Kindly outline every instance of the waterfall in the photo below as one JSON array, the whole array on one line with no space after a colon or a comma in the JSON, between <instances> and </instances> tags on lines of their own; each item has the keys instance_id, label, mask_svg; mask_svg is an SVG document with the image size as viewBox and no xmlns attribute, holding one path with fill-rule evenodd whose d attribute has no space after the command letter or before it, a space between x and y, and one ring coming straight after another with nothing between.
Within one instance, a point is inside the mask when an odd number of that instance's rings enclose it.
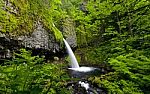
<instances>
[{"instance_id":1,"label":"waterfall","mask_svg":"<svg viewBox=\"0 0 150 94\"><path fill-rule=\"evenodd\" d=\"M74 68L79 68L79 65L73 52L71 48L65 39L63 37L63 40L66 46L67 50L68 53L71 61L71 67Z\"/></svg>"}]
</instances>

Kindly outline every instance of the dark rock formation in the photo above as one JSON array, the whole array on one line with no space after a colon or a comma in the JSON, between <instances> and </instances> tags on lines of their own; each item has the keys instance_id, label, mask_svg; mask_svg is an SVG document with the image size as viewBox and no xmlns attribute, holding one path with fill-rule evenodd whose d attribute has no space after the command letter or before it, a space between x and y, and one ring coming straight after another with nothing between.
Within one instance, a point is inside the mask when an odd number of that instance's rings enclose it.
<instances>
[{"instance_id":1,"label":"dark rock formation","mask_svg":"<svg viewBox=\"0 0 150 94\"><path fill-rule=\"evenodd\" d=\"M22 45L28 48L35 49L41 49L49 51L55 53L57 51L58 53L60 49L61 49L59 45L60 44L56 42L55 39L54 35L49 31L46 31L40 23L39 23L37 27L33 33L29 36L21 36L17 39L23 42L21 42L22 44Z\"/></svg>"},{"instance_id":2,"label":"dark rock formation","mask_svg":"<svg viewBox=\"0 0 150 94\"><path fill-rule=\"evenodd\" d=\"M32 49L36 54L40 54L39 53L44 55L49 53L51 54L55 54L61 51L62 49L59 42L58 44L55 39L55 37L52 33L52 32L45 29L44 29L43 25L38 22L37 27L33 32L31 35L27 36L21 36L14 38L10 38L12 37L5 35L7 34L0 33L0 59L4 58L8 58L12 57L12 52L16 50L18 50L18 49L23 47L24 48ZM69 25L65 25L62 26L63 30L63 34L68 42L71 46L71 47L75 47L77 46L76 41L76 36L74 28L74 26L71 26L70 22ZM68 24L68 21L64 21L67 23Z\"/></svg>"},{"instance_id":3,"label":"dark rock formation","mask_svg":"<svg viewBox=\"0 0 150 94\"><path fill-rule=\"evenodd\" d=\"M59 53L63 49L61 45L60 47L60 43L56 42L55 37L51 31L44 28L44 26L38 21L36 22L35 20L36 24L32 27L36 27L32 33L33 34L20 36L16 37L13 37L11 36L12 34L1 33L2 29L2 26L0 26L0 59L3 59L12 57L12 53L20 48L27 48L33 51L33 53L38 54L40 53L42 56L42 54L46 55ZM62 28L61 30L66 40L67 40L71 47L73 47L73 48L77 46L76 41L76 36L75 32L74 25L73 21L69 18L65 18L63 24L61 27ZM10 0L3 0L4 6L1 8L9 14L11 14L15 15L19 14L19 11L16 6L11 3ZM23 28L22 24L20 28L23 29ZM15 30L20 33L22 31L19 31ZM63 51L65 51L64 49Z\"/></svg>"},{"instance_id":4,"label":"dark rock formation","mask_svg":"<svg viewBox=\"0 0 150 94\"><path fill-rule=\"evenodd\" d=\"M20 48L20 44L19 41L15 40L14 40L11 38L10 38L5 34L0 33L0 60L3 59L7 58L11 58L12 56L12 52L17 49Z\"/></svg>"}]
</instances>

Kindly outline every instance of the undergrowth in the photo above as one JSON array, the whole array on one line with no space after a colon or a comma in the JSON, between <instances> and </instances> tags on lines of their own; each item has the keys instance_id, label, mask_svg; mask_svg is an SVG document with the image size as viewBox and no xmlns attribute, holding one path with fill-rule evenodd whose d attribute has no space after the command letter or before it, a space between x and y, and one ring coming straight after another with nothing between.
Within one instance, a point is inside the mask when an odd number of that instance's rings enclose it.
<instances>
[{"instance_id":1,"label":"undergrowth","mask_svg":"<svg viewBox=\"0 0 150 94\"><path fill-rule=\"evenodd\" d=\"M142 37L136 37L138 36L132 37L123 37L120 39L116 38L112 38L109 42L108 40L106 44L104 41L104 43L96 47L92 48L92 47L88 49L86 54L85 55L87 59L87 62L89 62L93 64L102 64L102 63L107 65L110 66L112 71L104 75L96 76L98 77L93 77L89 78L89 80L96 84L101 88L102 88L110 94L149 94L150 92L150 88L149 90L150 84L150 72L149 74L150 68L150 54L149 43L150 43L149 39L149 35L146 35Z\"/></svg>"},{"instance_id":2,"label":"undergrowth","mask_svg":"<svg viewBox=\"0 0 150 94\"><path fill-rule=\"evenodd\" d=\"M39 57L40 56L31 56L31 52L24 50L26 49L21 49L21 53L20 54L16 53L14 59L11 61L9 61L5 62L5 65L1 65L0 68L0 93L3 94L40 94L38 93L47 94L66 94L70 92L65 88L65 84L69 77L60 67L61 65L46 63L44 63L44 59Z\"/></svg>"}]
</instances>

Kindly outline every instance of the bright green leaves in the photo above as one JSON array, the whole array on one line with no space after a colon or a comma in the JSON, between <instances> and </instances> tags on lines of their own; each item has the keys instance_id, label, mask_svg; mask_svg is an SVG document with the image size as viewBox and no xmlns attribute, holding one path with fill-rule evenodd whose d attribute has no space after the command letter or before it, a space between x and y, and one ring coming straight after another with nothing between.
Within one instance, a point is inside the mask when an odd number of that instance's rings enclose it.
<instances>
[{"instance_id":1,"label":"bright green leaves","mask_svg":"<svg viewBox=\"0 0 150 94\"><path fill-rule=\"evenodd\" d=\"M54 3L58 4L62 4L61 0L53 0ZM51 1L52 0L50 0L50 1Z\"/></svg>"},{"instance_id":2,"label":"bright green leaves","mask_svg":"<svg viewBox=\"0 0 150 94\"><path fill-rule=\"evenodd\" d=\"M2 32L6 32L6 30L2 28L5 26L6 28L5 22L6 24L6 19L8 18L6 14L7 14L6 11L5 11L1 8L5 5L4 4L3 0L0 0L0 31Z\"/></svg>"},{"instance_id":3,"label":"bright green leaves","mask_svg":"<svg viewBox=\"0 0 150 94\"><path fill-rule=\"evenodd\" d=\"M53 25L51 29L54 33L56 40L61 42L61 44L63 40L63 36L62 33L58 30L54 24Z\"/></svg>"},{"instance_id":4,"label":"bright green leaves","mask_svg":"<svg viewBox=\"0 0 150 94\"><path fill-rule=\"evenodd\" d=\"M141 0L135 5L134 9L137 9L146 5L150 5L150 1L146 0Z\"/></svg>"},{"instance_id":5,"label":"bright green leaves","mask_svg":"<svg viewBox=\"0 0 150 94\"><path fill-rule=\"evenodd\" d=\"M65 74L64 74L63 70L61 70L60 66L55 64L45 63L44 64L44 59L39 57L40 56L31 56L31 52L26 51L25 49L21 49L20 52L20 54L16 54L15 52L15 57L10 61L5 62L5 65L1 66L0 67L0 92L1 94L6 93L13 94L11 93L23 94L27 93L34 94L38 94L42 93L47 94L53 94L51 93L57 94L55 93L60 94L61 91L63 91L67 90L63 87L66 80L63 79L63 77L67 78L69 76ZM62 65L61 66L62 68Z\"/></svg>"},{"instance_id":6,"label":"bright green leaves","mask_svg":"<svg viewBox=\"0 0 150 94\"><path fill-rule=\"evenodd\" d=\"M114 71L115 72L111 72L104 75L102 75L99 77L91 77L89 80L97 84L100 88L104 88L107 92L109 94L147 94L149 93L149 89L148 88L150 85L150 84L147 83L150 83L150 72L149 74L150 68L150 58L143 55L144 53L141 51L135 51L135 52L124 55L120 55L116 57L109 59L108 63L109 63Z\"/></svg>"},{"instance_id":7,"label":"bright green leaves","mask_svg":"<svg viewBox=\"0 0 150 94\"><path fill-rule=\"evenodd\" d=\"M149 94L150 92L148 87L150 87L150 78L149 74L150 76L149 70L150 72L150 51L149 47L150 39L150 35L148 34L146 34L142 36L137 35L134 37L127 37L127 35L125 34L116 34L117 36L108 41L106 38L106 36L115 34L113 30L112 32L104 33L103 35L105 38L105 42L102 42L100 45L92 47L85 48L85 59L86 61L91 63L94 64L105 64L111 67L112 71L108 73L103 75L100 75L100 77L94 77L90 79L89 80L97 84L100 88L104 88L104 90L106 90L108 94ZM82 50L83 52L84 50L84 49Z\"/></svg>"},{"instance_id":8,"label":"bright green leaves","mask_svg":"<svg viewBox=\"0 0 150 94\"><path fill-rule=\"evenodd\" d=\"M88 79L94 83L98 84L100 88L104 88L104 90L106 90L108 94L142 94L144 93L140 91L137 84L131 81L122 79L120 81L117 77L117 73L109 73L105 76L105 75L100 76L102 77L92 77L94 78L90 77L92 78Z\"/></svg>"},{"instance_id":9,"label":"bright green leaves","mask_svg":"<svg viewBox=\"0 0 150 94\"><path fill-rule=\"evenodd\" d=\"M147 56L142 55L142 52L135 51L135 53L130 53L124 56L121 55L115 58L110 59L109 64L110 62L110 64L115 71L116 72L118 72L120 77L124 77L121 79L128 79L133 82L139 85L139 88L144 89L142 88L146 89L148 86L149 88L149 85L145 86L144 86L145 84L150 82L150 77L148 71L150 71L150 67L149 62L150 62L150 58L146 57Z\"/></svg>"},{"instance_id":10,"label":"bright green leaves","mask_svg":"<svg viewBox=\"0 0 150 94\"><path fill-rule=\"evenodd\" d=\"M9 7L13 7L14 8L21 14L28 11L28 9L29 5L28 0L10 0L10 4L11 2L12 6L7 6Z\"/></svg>"},{"instance_id":11,"label":"bright green leaves","mask_svg":"<svg viewBox=\"0 0 150 94\"><path fill-rule=\"evenodd\" d=\"M109 2L105 1L103 2L98 4L98 10L100 15L105 15L103 16L107 15L106 16L111 14L113 10L112 11L113 4Z\"/></svg>"},{"instance_id":12,"label":"bright green leaves","mask_svg":"<svg viewBox=\"0 0 150 94\"><path fill-rule=\"evenodd\" d=\"M124 74L129 73L129 69L128 69L126 64L115 59L112 59L109 61L111 66L112 64L113 66L113 70L114 68L117 72L122 73ZM122 58L124 56L120 56L117 58Z\"/></svg>"},{"instance_id":13,"label":"bright green leaves","mask_svg":"<svg viewBox=\"0 0 150 94\"><path fill-rule=\"evenodd\" d=\"M31 30L32 26L30 26L29 19L27 11L28 11L28 2L24 0L10 0L10 2L7 2L10 4L6 4L6 6L5 7L3 3L3 6L1 8L4 10L1 10L1 14L2 12L3 14L0 19L1 20L0 23L2 27L2 30L0 31L4 32L8 32L14 35L18 35L26 32ZM6 1L4 2L6 3Z\"/></svg>"},{"instance_id":14,"label":"bright green leaves","mask_svg":"<svg viewBox=\"0 0 150 94\"><path fill-rule=\"evenodd\" d=\"M140 1L134 0L101 0L103 1L95 0L91 0L87 2L80 2L84 4L78 5L81 7L80 10L76 10L76 12L72 12L73 14L73 16L77 24L77 30L78 44L80 44L80 37L84 37L85 43L90 43L91 39L95 39L96 37L100 37L104 35L108 35L105 37L114 37L114 35L121 34L121 33L127 35L133 36L138 33L139 34L148 33L149 29L148 27L150 26L149 21L148 21L150 16L149 15L149 5L150 5L148 0L138 0ZM83 7L86 11L82 10Z\"/></svg>"},{"instance_id":15,"label":"bright green leaves","mask_svg":"<svg viewBox=\"0 0 150 94\"><path fill-rule=\"evenodd\" d=\"M51 1L52 0L48 1L49 5L50 6L48 6L44 8L43 7L41 18L43 22L44 26L50 30L51 30L51 33L52 31L56 39L56 41L58 41L62 42L63 36L61 32L59 30L54 24L55 23L60 23L60 22L62 19L64 15L63 16L64 12L63 12L60 7L61 3L61 0L55 0Z\"/></svg>"},{"instance_id":16,"label":"bright green leaves","mask_svg":"<svg viewBox=\"0 0 150 94\"><path fill-rule=\"evenodd\" d=\"M35 23L36 25L37 21L41 21L46 29L48 29L52 30L53 33L54 31L54 35L58 35L56 37L56 39L60 40L60 36L62 40L62 36L61 34L57 28L52 26L52 23L59 23L60 21L63 17L63 13L60 7L61 3L61 0L10 0L6 6L4 6L4 2L3 4L1 0L0 11L0 26L1 24L0 30L3 32L7 32L11 33L11 34L16 36L17 35L27 34L34 31L35 27ZM4 9L6 10L3 10ZM52 29L53 28L55 29Z\"/></svg>"},{"instance_id":17,"label":"bright green leaves","mask_svg":"<svg viewBox=\"0 0 150 94\"><path fill-rule=\"evenodd\" d=\"M148 87L150 87L150 76L149 70L150 72L150 48L149 50L150 44L150 40L149 36L150 28L149 30L150 24L150 6L150 2L147 0L90 0L83 6L88 11L78 10L78 12L73 12L74 14L73 16L77 24L77 29L78 45L90 45L90 47L82 49L85 54L84 60L93 64L101 64L104 62L106 65L111 66L113 75L109 75L110 73L101 76L93 79L98 83L100 88L104 88L110 94L149 94L150 92ZM91 48L91 44L93 44L92 46Z\"/></svg>"}]
</instances>

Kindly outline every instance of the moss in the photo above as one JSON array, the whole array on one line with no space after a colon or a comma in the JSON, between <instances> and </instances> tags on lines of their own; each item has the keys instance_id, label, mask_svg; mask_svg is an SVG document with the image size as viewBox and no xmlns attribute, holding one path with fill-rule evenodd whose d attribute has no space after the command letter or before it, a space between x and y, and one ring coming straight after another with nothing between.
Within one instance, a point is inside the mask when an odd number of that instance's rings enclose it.
<instances>
[{"instance_id":1,"label":"moss","mask_svg":"<svg viewBox=\"0 0 150 94\"><path fill-rule=\"evenodd\" d=\"M62 37L63 37L61 33L56 27L52 25L53 22L61 19L62 17L61 12L59 7L61 0L54 1L36 0L10 0L5 6L6 1L4 1L0 0L0 32L7 32L11 35L16 36L21 35L28 34L34 31L36 25L35 25L37 21L44 21L41 23L44 23L44 26L52 31L55 36L56 40L61 41L62 41ZM55 19L55 18L59 18L60 19ZM59 12L59 16L58 14Z\"/></svg>"},{"instance_id":2,"label":"moss","mask_svg":"<svg viewBox=\"0 0 150 94\"><path fill-rule=\"evenodd\" d=\"M52 31L53 30L56 40L61 42L62 44L63 39L63 35L62 34L59 30L59 29L56 28L54 24L52 27Z\"/></svg>"}]
</instances>

